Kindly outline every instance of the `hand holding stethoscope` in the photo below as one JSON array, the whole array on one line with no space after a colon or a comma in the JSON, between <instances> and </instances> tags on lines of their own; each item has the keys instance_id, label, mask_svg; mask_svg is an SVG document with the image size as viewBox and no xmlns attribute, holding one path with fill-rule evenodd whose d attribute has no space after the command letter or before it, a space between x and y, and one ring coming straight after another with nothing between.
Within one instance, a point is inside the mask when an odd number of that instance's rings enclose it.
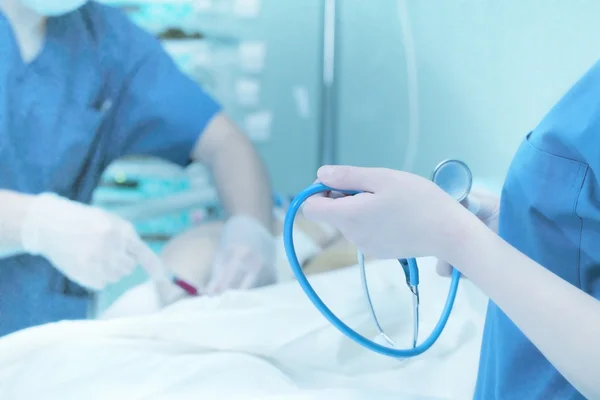
<instances>
[{"instance_id":1,"label":"hand holding stethoscope","mask_svg":"<svg viewBox=\"0 0 600 400\"><path fill-rule=\"evenodd\" d=\"M289 208L284 227L284 242L289 261L296 276L304 291L319 310L332 324L350 338L373 351L389 356L401 358L415 356L429 349L441 334L449 317L457 291L460 275L457 269L453 271L448 298L440 320L429 337L418 344L418 313L418 269L415 257L434 256L443 260L452 260L458 247L456 238L460 237L461 226L476 219L460 202L465 201L471 189L472 173L461 161L451 160L440 164L435 168L431 181L413 174L386 169L348 167L344 166L320 168L318 175L319 182L297 195ZM304 201L304 214L309 218L328 223L341 231L346 238L365 253L380 259L398 259L406 277L407 284L413 294L414 332L412 349L396 349L395 344L381 328L371 303L363 265L361 269L364 289L374 322L380 334L390 346L380 345L362 336L347 326L332 313L313 290L298 264L293 245L292 231L295 215ZM322 194L334 190L349 195L336 198L326 197ZM478 201L469 201L471 211L476 213L479 207ZM359 252L359 265L365 262Z\"/></svg>"}]
</instances>

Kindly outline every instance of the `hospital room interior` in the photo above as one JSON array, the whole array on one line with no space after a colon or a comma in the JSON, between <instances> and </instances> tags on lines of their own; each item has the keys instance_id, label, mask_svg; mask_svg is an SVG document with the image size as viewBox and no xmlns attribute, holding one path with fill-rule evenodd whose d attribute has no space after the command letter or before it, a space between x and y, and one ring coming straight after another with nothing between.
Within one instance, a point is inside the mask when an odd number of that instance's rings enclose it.
<instances>
[{"instance_id":1,"label":"hospital room interior","mask_svg":"<svg viewBox=\"0 0 600 400\"><path fill-rule=\"evenodd\" d=\"M468 399L473 395L487 299L468 279L461 280L453 312L442 335L428 351L415 357L396 359L369 351L332 326L307 298L290 267L284 244L284 218L295 196L313 183L319 166L337 164L405 170L428 178L443 160L459 160L470 167L473 188L500 195L504 177L520 141L600 54L599 28L600 2L527 1L289 0L103 0L106 4L121 8L136 24L156 36L181 70L214 97L255 146L266 165L273 189L277 283L249 290L231 290L216 296L191 296L154 285L143 267L96 293L86 321L59 321L0 338L0 399L29 399L42 392L49 399L388 399ZM212 176L204 165L195 162L184 168L156 157L130 156L110 164L94 192L92 204L130 221L142 239L177 275L200 284L196 265L208 270L217 242L224 214ZM355 248L332 228L303 219L299 213L293 229L298 258L314 290L345 324L381 345L409 348L413 334L411 295L398 260L365 259L371 296L366 300ZM436 275L435 258L420 258L420 332L423 339L435 328L449 292L450 278ZM369 303L377 310L378 321L373 321Z\"/></svg>"}]
</instances>

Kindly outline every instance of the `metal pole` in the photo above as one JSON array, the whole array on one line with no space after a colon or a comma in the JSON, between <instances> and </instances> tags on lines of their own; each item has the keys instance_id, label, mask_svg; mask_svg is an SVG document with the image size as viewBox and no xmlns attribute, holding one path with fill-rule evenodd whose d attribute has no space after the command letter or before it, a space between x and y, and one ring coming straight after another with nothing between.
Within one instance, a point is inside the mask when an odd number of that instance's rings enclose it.
<instances>
[{"instance_id":1,"label":"metal pole","mask_svg":"<svg viewBox=\"0 0 600 400\"><path fill-rule=\"evenodd\" d=\"M336 124L337 114L336 89L336 81L335 76L336 68L337 42L337 24L338 0L324 0L323 27L323 55L322 64L323 68L322 85L322 106L320 132L320 144L319 165L331 164L335 164L337 160L336 153L336 146L337 128Z\"/></svg>"}]
</instances>

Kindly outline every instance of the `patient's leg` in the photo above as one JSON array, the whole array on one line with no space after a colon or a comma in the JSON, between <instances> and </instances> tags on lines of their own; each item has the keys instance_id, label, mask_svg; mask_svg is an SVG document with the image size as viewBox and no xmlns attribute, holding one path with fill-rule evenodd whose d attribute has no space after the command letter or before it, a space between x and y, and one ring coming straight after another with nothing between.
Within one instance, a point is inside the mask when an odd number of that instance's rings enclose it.
<instances>
[{"instance_id":1,"label":"patient's leg","mask_svg":"<svg viewBox=\"0 0 600 400\"><path fill-rule=\"evenodd\" d=\"M321 273L354 265L357 263L357 251L355 247L344 238L340 237L321 252L306 262L303 268L305 273L308 275Z\"/></svg>"},{"instance_id":2,"label":"patient's leg","mask_svg":"<svg viewBox=\"0 0 600 400\"><path fill-rule=\"evenodd\" d=\"M295 219L294 223L297 228L304 232L307 236L311 238L317 246L324 248L341 237L340 232L331 228L326 229L321 225L307 219L300 214L298 214ZM276 220L274 223L273 234L277 236L282 234L283 230L283 221Z\"/></svg>"}]
</instances>

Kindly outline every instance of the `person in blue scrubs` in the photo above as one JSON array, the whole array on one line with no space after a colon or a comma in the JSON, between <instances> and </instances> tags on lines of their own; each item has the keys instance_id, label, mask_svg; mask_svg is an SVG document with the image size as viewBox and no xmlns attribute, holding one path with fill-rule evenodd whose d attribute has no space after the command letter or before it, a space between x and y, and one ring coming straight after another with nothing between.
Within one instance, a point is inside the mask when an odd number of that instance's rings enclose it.
<instances>
[{"instance_id":1,"label":"person in blue scrubs","mask_svg":"<svg viewBox=\"0 0 600 400\"><path fill-rule=\"evenodd\" d=\"M272 193L266 169L249 140L227 117L219 104L179 70L155 38L136 26L118 9L86 0L0 0L0 238L0 336L25 328L54 321L87 318L92 293L121 278L140 265L153 275L161 274L158 258L140 239L131 225L115 216L88 205L104 169L114 160L129 155L153 155L184 166L194 160L202 162L210 168L228 218L206 293L213 294L231 288L250 288L273 282L274 245L271 234Z\"/></svg>"},{"instance_id":2,"label":"person in blue scrubs","mask_svg":"<svg viewBox=\"0 0 600 400\"><path fill-rule=\"evenodd\" d=\"M321 196L310 198L303 208L305 216L332 224L366 254L387 259L430 256L445 260L480 287L490 298L483 337L478 378L474 398L482 400L505 399L528 400L600 398L600 214L600 61L577 82L525 138L515 155L505 181L500 199L475 194L470 201L481 203L476 217L427 179L401 171L343 166L324 166L318 172L318 180L333 188L367 192L351 197L330 198Z\"/></svg>"}]
</instances>

